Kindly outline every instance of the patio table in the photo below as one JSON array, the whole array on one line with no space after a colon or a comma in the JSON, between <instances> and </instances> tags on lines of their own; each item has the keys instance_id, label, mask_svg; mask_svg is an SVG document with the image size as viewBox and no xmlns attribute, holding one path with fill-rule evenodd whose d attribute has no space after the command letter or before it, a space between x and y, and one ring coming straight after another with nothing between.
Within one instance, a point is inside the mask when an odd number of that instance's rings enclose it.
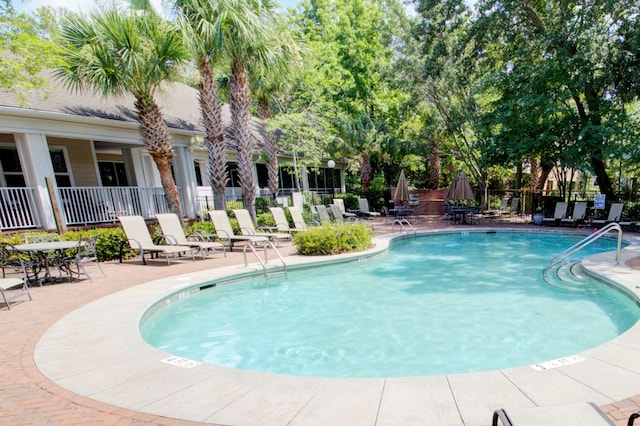
<instances>
[{"instance_id":1,"label":"patio table","mask_svg":"<svg viewBox=\"0 0 640 426\"><path fill-rule=\"evenodd\" d=\"M18 250L30 252L36 255L40 261L42 268L45 272L45 276L39 279L36 271L35 279L41 286L43 281L51 278L50 267L52 263L50 254L53 254L54 264L60 268L65 269L65 263L60 261L64 256L65 250L74 248L78 246L79 241L70 240L72 241L54 241L31 243L21 244L13 246Z\"/></svg>"}]
</instances>

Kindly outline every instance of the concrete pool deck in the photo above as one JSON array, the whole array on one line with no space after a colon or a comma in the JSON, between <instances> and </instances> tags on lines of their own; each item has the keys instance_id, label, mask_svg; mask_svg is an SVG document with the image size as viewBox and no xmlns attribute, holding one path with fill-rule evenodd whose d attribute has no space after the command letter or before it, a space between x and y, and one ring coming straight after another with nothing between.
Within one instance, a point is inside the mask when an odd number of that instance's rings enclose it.
<instances>
[{"instance_id":1,"label":"concrete pool deck","mask_svg":"<svg viewBox=\"0 0 640 426\"><path fill-rule=\"evenodd\" d=\"M145 267L137 259L123 264L109 263L104 265L109 278L95 277L93 283L87 281L33 288L34 301L12 305L12 310L0 312L3 317L0 327L3 338L1 375L0 421L4 424L88 424L186 424L191 421L238 425L301 424L401 424L488 425L494 409L502 407L559 405L579 401L591 401L601 406L612 419L624 425L629 413L640 409L640 328L638 324L617 339L581 354L586 360L541 372L525 367L478 373L443 376L376 379L333 379L294 377L229 369L205 364L187 368L162 362L170 355L145 344L139 336L137 326L143 312L156 301L202 280L245 271L240 265L243 253L235 252L226 259L216 257L203 261L182 261L167 267L165 262L155 262ZM632 267L640 254L640 244L624 250L623 266L614 266L612 254L595 255L583 262L590 271L619 281L637 295L640 273ZM428 229L448 227L439 221L422 225ZM287 264L298 262L297 256L288 256ZM627 239L638 241L632 233Z\"/></svg>"}]
</instances>

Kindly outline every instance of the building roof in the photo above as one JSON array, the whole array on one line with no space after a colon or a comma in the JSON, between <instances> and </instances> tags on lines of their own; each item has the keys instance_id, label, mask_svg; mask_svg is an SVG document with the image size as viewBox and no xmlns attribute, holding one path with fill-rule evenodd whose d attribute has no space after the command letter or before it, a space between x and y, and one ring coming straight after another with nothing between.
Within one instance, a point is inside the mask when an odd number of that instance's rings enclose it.
<instances>
[{"instance_id":1,"label":"building roof","mask_svg":"<svg viewBox=\"0 0 640 426\"><path fill-rule=\"evenodd\" d=\"M0 91L0 106L47 113L68 115L72 119L76 117L87 117L119 122L137 123L133 96L129 95L117 97L111 96L107 97L91 92L77 92L68 89L53 75L53 71L46 71L42 73L48 83L46 89L26 92L21 96L27 101L23 103L18 95ZM203 136L204 130L200 123L200 114L197 90L182 83L171 83L163 86L156 95L156 99L162 110L166 122L170 129L189 132ZM252 134L256 141L264 141L264 129L260 120L254 118L252 124ZM225 104L222 109L222 117L228 135L232 138L231 127L231 117L229 107Z\"/></svg>"}]
</instances>

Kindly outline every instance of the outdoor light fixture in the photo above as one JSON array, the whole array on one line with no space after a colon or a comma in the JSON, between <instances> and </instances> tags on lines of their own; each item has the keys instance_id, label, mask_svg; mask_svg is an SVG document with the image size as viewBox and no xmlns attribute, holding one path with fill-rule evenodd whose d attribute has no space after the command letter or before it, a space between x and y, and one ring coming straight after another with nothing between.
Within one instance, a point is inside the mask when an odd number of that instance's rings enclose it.
<instances>
[{"instance_id":1,"label":"outdoor light fixture","mask_svg":"<svg viewBox=\"0 0 640 426\"><path fill-rule=\"evenodd\" d=\"M334 173L334 169L336 164L334 160L330 160L327 162L327 166L331 169L331 173L332 193L332 198L335 198L335 188Z\"/></svg>"}]
</instances>

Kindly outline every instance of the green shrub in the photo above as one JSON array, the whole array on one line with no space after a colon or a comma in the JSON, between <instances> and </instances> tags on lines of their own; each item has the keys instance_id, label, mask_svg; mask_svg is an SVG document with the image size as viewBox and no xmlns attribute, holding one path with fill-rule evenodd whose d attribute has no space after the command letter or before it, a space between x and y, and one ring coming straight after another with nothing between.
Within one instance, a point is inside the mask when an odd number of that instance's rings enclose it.
<instances>
[{"instance_id":1,"label":"green shrub","mask_svg":"<svg viewBox=\"0 0 640 426\"><path fill-rule=\"evenodd\" d=\"M90 237L94 235L98 235L97 245L96 247L98 259L104 261L118 259L121 244L123 244L123 258L127 258L132 256L137 255L137 251L131 250L128 244L123 230L119 227L105 227L86 230L68 231L61 235L61 240L70 241L78 240L85 237ZM25 243L25 235L46 233L44 231L36 231L38 232L18 233L2 237L0 241L16 245Z\"/></svg>"},{"instance_id":2,"label":"green shrub","mask_svg":"<svg viewBox=\"0 0 640 426\"><path fill-rule=\"evenodd\" d=\"M371 229L365 225L357 224L348 224L326 224L322 226L309 228L307 232L299 232L294 235L294 242L297 247L298 254L305 255L329 255L355 251L362 251L371 246Z\"/></svg>"},{"instance_id":3,"label":"green shrub","mask_svg":"<svg viewBox=\"0 0 640 426\"><path fill-rule=\"evenodd\" d=\"M79 240L80 238L98 235L96 249L99 261L114 260L119 258L120 248L122 245L122 255L124 259L137 255L138 251L132 250L127 242L126 236L121 227L111 227L109 228L99 228L87 230L75 231L68 231L60 237L64 240Z\"/></svg>"},{"instance_id":4,"label":"green shrub","mask_svg":"<svg viewBox=\"0 0 640 426\"><path fill-rule=\"evenodd\" d=\"M258 227L263 226L276 226L275 220L270 212L266 212L268 213L262 213L257 215L257 219L256 217Z\"/></svg>"}]
</instances>

